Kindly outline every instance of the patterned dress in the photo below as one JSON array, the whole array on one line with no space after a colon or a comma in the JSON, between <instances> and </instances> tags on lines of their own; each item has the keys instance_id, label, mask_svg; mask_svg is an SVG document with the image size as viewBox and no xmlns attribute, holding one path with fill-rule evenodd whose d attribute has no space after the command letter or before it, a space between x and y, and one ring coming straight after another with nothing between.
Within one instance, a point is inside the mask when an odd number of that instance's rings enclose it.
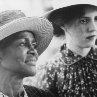
<instances>
[{"instance_id":1,"label":"patterned dress","mask_svg":"<svg viewBox=\"0 0 97 97\"><path fill-rule=\"evenodd\" d=\"M58 53L56 57L54 57L51 61L46 64L44 68L40 69L40 75L37 77L39 78L38 83L38 87L39 87L45 90L49 90L57 97L97 97L97 48L92 48L86 57L83 57L74 53L67 48L65 44L62 48L62 50Z\"/></svg>"}]
</instances>

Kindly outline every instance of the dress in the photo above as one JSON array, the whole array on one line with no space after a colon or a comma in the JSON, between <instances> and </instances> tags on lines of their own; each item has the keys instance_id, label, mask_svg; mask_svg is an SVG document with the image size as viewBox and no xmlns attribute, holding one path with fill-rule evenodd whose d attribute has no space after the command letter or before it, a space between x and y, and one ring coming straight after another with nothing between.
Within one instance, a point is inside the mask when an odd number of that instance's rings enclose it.
<instances>
[{"instance_id":1,"label":"dress","mask_svg":"<svg viewBox=\"0 0 97 97\"><path fill-rule=\"evenodd\" d=\"M24 87L28 97L56 97L49 91L44 91L35 87L30 86L26 86L26 84Z\"/></svg>"},{"instance_id":2,"label":"dress","mask_svg":"<svg viewBox=\"0 0 97 97\"><path fill-rule=\"evenodd\" d=\"M24 91L19 95L16 96L18 97L56 97L49 91L44 91L35 87L24 85ZM0 97L9 97L1 92L0 93Z\"/></svg>"},{"instance_id":3,"label":"dress","mask_svg":"<svg viewBox=\"0 0 97 97\"><path fill-rule=\"evenodd\" d=\"M58 54L49 62L47 64L46 63L44 68L40 69L41 75L42 75L38 81L38 82L37 86L41 88L46 90L50 90L56 97L97 97L97 49L96 47L92 47L90 51L86 57L83 57L75 53L74 53L66 47L65 43L62 47L62 48ZM42 73L43 71L43 75Z\"/></svg>"}]
</instances>

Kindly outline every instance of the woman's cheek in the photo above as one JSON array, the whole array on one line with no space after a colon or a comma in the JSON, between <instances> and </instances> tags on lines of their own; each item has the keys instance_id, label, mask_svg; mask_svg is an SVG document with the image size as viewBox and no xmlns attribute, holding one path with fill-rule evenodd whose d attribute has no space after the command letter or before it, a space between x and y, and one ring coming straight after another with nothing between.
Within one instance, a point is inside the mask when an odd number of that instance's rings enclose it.
<instances>
[{"instance_id":1,"label":"woman's cheek","mask_svg":"<svg viewBox=\"0 0 97 97\"><path fill-rule=\"evenodd\" d=\"M27 50L25 49L23 50L19 50L17 53L18 58L22 59L20 60L24 62L25 62L25 61L27 57Z\"/></svg>"}]
</instances>

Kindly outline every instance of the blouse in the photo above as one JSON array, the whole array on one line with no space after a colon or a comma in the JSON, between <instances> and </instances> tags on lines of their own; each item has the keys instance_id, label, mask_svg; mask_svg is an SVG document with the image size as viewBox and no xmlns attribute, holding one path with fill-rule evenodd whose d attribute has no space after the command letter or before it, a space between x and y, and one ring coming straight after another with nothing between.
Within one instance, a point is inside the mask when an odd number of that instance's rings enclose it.
<instances>
[{"instance_id":1,"label":"blouse","mask_svg":"<svg viewBox=\"0 0 97 97\"><path fill-rule=\"evenodd\" d=\"M24 91L23 91L15 97L56 97L49 91L45 91L41 89L36 88L36 87L25 85L24 86ZM10 97L6 95L1 92L0 93L0 97Z\"/></svg>"},{"instance_id":2,"label":"blouse","mask_svg":"<svg viewBox=\"0 0 97 97\"><path fill-rule=\"evenodd\" d=\"M41 88L45 90L49 90L57 97L97 97L97 49L96 47L92 47L90 51L87 56L83 57L73 52L66 47L66 45L63 45L61 50L60 51L50 62L46 63L44 67L40 69L40 73L38 75L38 84L37 84L39 88Z\"/></svg>"}]
</instances>

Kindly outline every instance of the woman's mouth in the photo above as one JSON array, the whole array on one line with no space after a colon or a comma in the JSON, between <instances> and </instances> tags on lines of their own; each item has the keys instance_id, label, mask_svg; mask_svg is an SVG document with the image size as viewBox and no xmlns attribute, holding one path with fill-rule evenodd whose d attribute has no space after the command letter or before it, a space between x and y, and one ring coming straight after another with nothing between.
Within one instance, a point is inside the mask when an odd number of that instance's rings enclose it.
<instances>
[{"instance_id":1,"label":"woman's mouth","mask_svg":"<svg viewBox=\"0 0 97 97\"><path fill-rule=\"evenodd\" d=\"M94 39L96 35L94 35L86 37L86 39L91 40L93 40Z\"/></svg>"},{"instance_id":2,"label":"woman's mouth","mask_svg":"<svg viewBox=\"0 0 97 97\"><path fill-rule=\"evenodd\" d=\"M36 59L28 59L30 60L26 60L25 63L28 65L32 66L36 66Z\"/></svg>"}]
</instances>

